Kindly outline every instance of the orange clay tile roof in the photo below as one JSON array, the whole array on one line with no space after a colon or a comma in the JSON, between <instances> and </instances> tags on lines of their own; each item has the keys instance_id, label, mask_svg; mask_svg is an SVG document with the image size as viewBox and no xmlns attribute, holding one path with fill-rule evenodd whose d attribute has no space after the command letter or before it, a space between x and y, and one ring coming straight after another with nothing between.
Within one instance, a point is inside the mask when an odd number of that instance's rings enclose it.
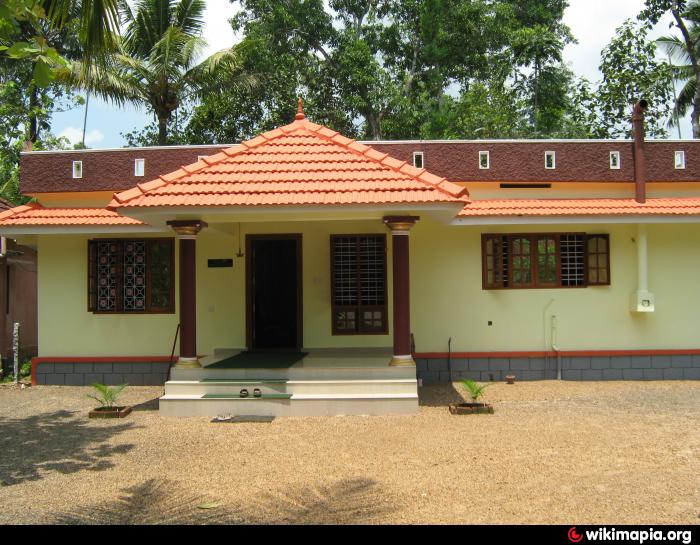
<instances>
[{"instance_id":1,"label":"orange clay tile roof","mask_svg":"<svg viewBox=\"0 0 700 545\"><path fill-rule=\"evenodd\" d=\"M516 217L543 216L650 215L700 215L700 198L650 198L643 204L638 203L633 199L583 199L493 200L476 200L467 205L459 214L459 218L505 216Z\"/></svg>"},{"instance_id":2,"label":"orange clay tile roof","mask_svg":"<svg viewBox=\"0 0 700 545\"><path fill-rule=\"evenodd\" d=\"M237 206L320 205L421 203L469 203L468 192L465 188L343 136L334 131L306 120L301 110L293 123L262 134L234 148L230 148L147 183L114 195L109 208L175 206Z\"/></svg>"},{"instance_id":3,"label":"orange clay tile roof","mask_svg":"<svg viewBox=\"0 0 700 545\"><path fill-rule=\"evenodd\" d=\"M27 204L0 213L0 227L19 226L133 226L145 225L140 221L120 215L114 211L102 208L46 208L38 204Z\"/></svg>"}]
</instances>

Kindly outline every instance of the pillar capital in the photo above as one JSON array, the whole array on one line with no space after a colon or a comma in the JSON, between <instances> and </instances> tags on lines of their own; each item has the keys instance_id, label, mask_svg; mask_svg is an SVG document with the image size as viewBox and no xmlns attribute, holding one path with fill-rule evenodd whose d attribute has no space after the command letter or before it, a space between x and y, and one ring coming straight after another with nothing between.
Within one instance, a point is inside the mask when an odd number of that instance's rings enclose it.
<instances>
[{"instance_id":1,"label":"pillar capital","mask_svg":"<svg viewBox=\"0 0 700 545\"><path fill-rule=\"evenodd\" d=\"M181 236L192 237L196 236L203 228L207 227L207 223L201 220L173 220L167 221L167 225L169 225L177 235Z\"/></svg>"},{"instance_id":2,"label":"pillar capital","mask_svg":"<svg viewBox=\"0 0 700 545\"><path fill-rule=\"evenodd\" d=\"M416 216L386 216L383 218L383 222L392 232L392 234L408 234L410 230L416 222L420 220L420 217Z\"/></svg>"}]
</instances>

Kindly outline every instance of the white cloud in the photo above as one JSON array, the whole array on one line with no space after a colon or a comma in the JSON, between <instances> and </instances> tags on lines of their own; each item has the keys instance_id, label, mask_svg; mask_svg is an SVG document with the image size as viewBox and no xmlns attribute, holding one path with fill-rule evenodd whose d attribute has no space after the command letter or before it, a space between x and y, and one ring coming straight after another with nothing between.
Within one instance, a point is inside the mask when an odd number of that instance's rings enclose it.
<instances>
[{"instance_id":1,"label":"white cloud","mask_svg":"<svg viewBox=\"0 0 700 545\"><path fill-rule=\"evenodd\" d=\"M65 137L73 145L82 142L82 130L73 126L67 126L57 135L60 137ZM104 138L104 134L99 129L94 129L85 133L85 145L89 146L93 144L101 142Z\"/></svg>"}]
</instances>

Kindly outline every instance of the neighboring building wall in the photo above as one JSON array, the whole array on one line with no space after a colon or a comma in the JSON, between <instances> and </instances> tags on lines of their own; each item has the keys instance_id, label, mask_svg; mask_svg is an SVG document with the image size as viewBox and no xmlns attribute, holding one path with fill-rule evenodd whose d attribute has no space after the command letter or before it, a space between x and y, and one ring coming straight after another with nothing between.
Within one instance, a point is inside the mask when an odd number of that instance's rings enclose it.
<instances>
[{"instance_id":1,"label":"neighboring building wall","mask_svg":"<svg viewBox=\"0 0 700 545\"><path fill-rule=\"evenodd\" d=\"M0 354L3 359L3 367L6 372L12 369L13 353L13 331L15 322L20 323L20 365L37 354L37 258L36 253L32 248L18 245L8 239L7 244L8 255L0 259Z\"/></svg>"}]
</instances>

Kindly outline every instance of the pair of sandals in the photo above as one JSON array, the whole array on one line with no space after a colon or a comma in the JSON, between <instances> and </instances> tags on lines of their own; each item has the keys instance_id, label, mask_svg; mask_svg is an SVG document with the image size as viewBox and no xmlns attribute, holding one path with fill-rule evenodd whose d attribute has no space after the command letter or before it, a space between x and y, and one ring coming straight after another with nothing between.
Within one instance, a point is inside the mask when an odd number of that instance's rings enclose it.
<instances>
[{"instance_id":1,"label":"pair of sandals","mask_svg":"<svg viewBox=\"0 0 700 545\"><path fill-rule=\"evenodd\" d=\"M259 388L255 388L253 391L253 397L258 398L262 397L262 392ZM247 389L243 388L245 389L241 389L239 394L241 398L245 398L249 397L249 393Z\"/></svg>"}]
</instances>

